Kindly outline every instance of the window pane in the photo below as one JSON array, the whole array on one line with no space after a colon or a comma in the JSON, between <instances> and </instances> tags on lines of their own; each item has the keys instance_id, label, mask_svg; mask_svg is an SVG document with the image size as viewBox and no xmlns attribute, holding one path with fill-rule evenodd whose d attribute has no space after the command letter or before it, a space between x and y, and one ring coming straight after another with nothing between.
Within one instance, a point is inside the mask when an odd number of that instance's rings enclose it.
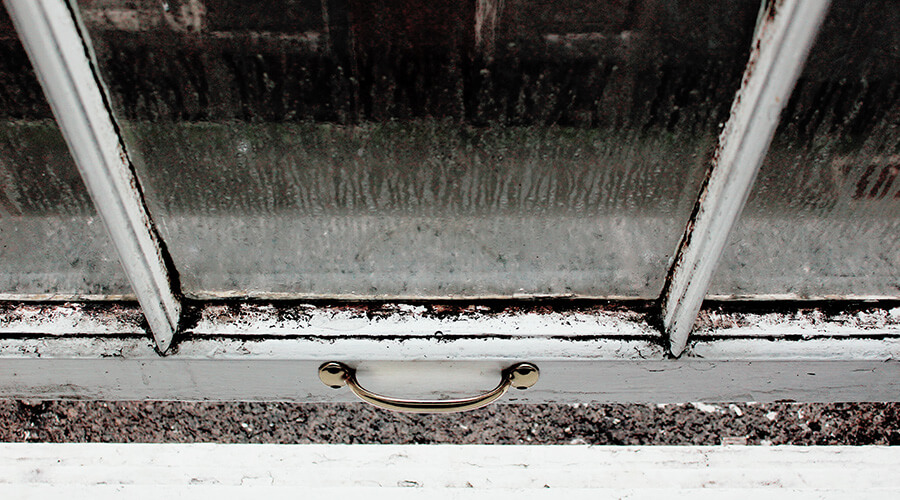
<instances>
[{"instance_id":1,"label":"window pane","mask_svg":"<svg viewBox=\"0 0 900 500\"><path fill-rule=\"evenodd\" d=\"M110 298L132 293L127 281L65 144L22 47L5 10L0 8L0 297L23 299L65 297Z\"/></svg>"},{"instance_id":2,"label":"window pane","mask_svg":"<svg viewBox=\"0 0 900 500\"><path fill-rule=\"evenodd\" d=\"M759 2L614 2L510 0L502 1L319 0L250 2L230 0L148 2L80 0L81 11L146 193L189 296L266 296L409 297L553 295L657 297L674 250L686 224L721 123L725 121L746 60Z\"/></svg>"},{"instance_id":3,"label":"window pane","mask_svg":"<svg viewBox=\"0 0 900 500\"><path fill-rule=\"evenodd\" d=\"M900 165L900 33L896 28L900 19L900 4L893 1L854 2L843 0L834 2L802 75L782 117L782 121L745 210L728 246L710 291L714 296L781 295L802 298L821 298L847 296L900 297L900 181L896 180Z\"/></svg>"}]
</instances>

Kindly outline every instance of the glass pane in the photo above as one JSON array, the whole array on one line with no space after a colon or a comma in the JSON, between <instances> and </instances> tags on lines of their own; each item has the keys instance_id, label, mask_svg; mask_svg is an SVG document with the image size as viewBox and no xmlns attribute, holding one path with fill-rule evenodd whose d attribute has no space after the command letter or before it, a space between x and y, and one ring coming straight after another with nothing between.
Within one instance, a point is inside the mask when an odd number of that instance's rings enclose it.
<instances>
[{"instance_id":1,"label":"glass pane","mask_svg":"<svg viewBox=\"0 0 900 500\"><path fill-rule=\"evenodd\" d=\"M900 3L893 1L856 2L835 0L804 71L782 117L782 121L745 210L727 248L709 294L726 297L771 295L804 298L856 297L900 297L900 182L895 181L900 170L900 30Z\"/></svg>"},{"instance_id":2,"label":"glass pane","mask_svg":"<svg viewBox=\"0 0 900 500\"><path fill-rule=\"evenodd\" d=\"M0 297L10 299L93 298L120 298L131 293L129 285L73 162L28 60L5 10L0 8Z\"/></svg>"},{"instance_id":3,"label":"glass pane","mask_svg":"<svg viewBox=\"0 0 900 500\"><path fill-rule=\"evenodd\" d=\"M81 11L150 205L179 270L183 290L190 296L471 297L549 295L656 298L699 189L699 183L743 71L759 1L614 2L510 0L505 1L315 0L250 2L233 0L181 1L80 0Z\"/></svg>"}]
</instances>

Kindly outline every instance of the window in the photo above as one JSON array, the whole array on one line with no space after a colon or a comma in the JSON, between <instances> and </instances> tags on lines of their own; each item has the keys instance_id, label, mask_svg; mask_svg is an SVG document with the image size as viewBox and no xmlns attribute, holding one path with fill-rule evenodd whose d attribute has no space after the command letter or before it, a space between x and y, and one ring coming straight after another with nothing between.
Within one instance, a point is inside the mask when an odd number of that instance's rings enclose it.
<instances>
[{"instance_id":1,"label":"window","mask_svg":"<svg viewBox=\"0 0 900 500\"><path fill-rule=\"evenodd\" d=\"M900 12L888 1L857 8L848 2L756 1L603 4L530 0L461 2L229 1L8 0L7 4L50 101L45 104L9 22L4 26L6 116L0 167L9 182L2 252L4 313L5 394L59 394L128 398L332 400L350 395L329 390L316 379L317 367L328 360L346 362L382 391L440 394L490 386L499 371L518 361L535 362L542 372L540 384L514 397L528 401L739 399L896 399L898 339L897 197L897 51L892 28ZM51 108L73 153L65 151ZM698 313L704 296L719 302Z\"/></svg>"}]
</instances>

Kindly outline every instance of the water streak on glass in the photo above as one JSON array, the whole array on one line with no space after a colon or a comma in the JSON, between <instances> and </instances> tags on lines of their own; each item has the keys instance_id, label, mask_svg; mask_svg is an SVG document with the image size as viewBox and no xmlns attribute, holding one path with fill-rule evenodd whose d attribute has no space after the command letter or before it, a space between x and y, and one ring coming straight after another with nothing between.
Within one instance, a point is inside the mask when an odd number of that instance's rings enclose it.
<instances>
[{"instance_id":1,"label":"water streak on glass","mask_svg":"<svg viewBox=\"0 0 900 500\"><path fill-rule=\"evenodd\" d=\"M775 296L801 298L878 297L900 298L900 181L900 73L900 3L890 0L863 2L835 1L814 46L806 67L783 114L782 121L743 214L736 227L709 292L718 297Z\"/></svg>"},{"instance_id":2,"label":"water streak on glass","mask_svg":"<svg viewBox=\"0 0 900 500\"><path fill-rule=\"evenodd\" d=\"M657 298L743 71L759 5L757 1L717 2L480 0L378 0L170 1L80 0L80 10L153 215L167 243L187 296L453 297L543 295Z\"/></svg>"},{"instance_id":3,"label":"water streak on glass","mask_svg":"<svg viewBox=\"0 0 900 500\"><path fill-rule=\"evenodd\" d=\"M131 291L102 223L98 217L41 90L25 52L4 9L0 9L0 297L7 299L38 299L83 298L100 299L130 297Z\"/></svg>"}]
</instances>

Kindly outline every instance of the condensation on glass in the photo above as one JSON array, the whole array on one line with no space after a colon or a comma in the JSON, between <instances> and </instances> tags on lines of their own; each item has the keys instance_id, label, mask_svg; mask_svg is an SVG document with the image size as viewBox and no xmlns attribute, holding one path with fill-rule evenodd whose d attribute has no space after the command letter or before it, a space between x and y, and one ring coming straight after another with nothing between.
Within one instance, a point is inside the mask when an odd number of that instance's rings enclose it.
<instances>
[{"instance_id":1,"label":"condensation on glass","mask_svg":"<svg viewBox=\"0 0 900 500\"><path fill-rule=\"evenodd\" d=\"M859 3L846 0L835 0L809 57L808 63L782 116L782 120L747 205L726 250L710 290L710 296L727 297L785 296L797 298L900 297L900 146L900 3L888 0Z\"/></svg>"},{"instance_id":2,"label":"condensation on glass","mask_svg":"<svg viewBox=\"0 0 900 500\"><path fill-rule=\"evenodd\" d=\"M85 187L73 162L29 62L4 9L0 9L0 297L11 299L89 298L93 299L120 298L132 295L130 287L110 243L103 224L97 216Z\"/></svg>"},{"instance_id":3,"label":"condensation on glass","mask_svg":"<svg viewBox=\"0 0 900 500\"><path fill-rule=\"evenodd\" d=\"M187 296L480 297L530 295L656 298L694 203L720 128L726 118L745 65L759 1L619 2L512 0L376 0L169 1L79 0L80 12L154 217L166 241Z\"/></svg>"}]
</instances>

